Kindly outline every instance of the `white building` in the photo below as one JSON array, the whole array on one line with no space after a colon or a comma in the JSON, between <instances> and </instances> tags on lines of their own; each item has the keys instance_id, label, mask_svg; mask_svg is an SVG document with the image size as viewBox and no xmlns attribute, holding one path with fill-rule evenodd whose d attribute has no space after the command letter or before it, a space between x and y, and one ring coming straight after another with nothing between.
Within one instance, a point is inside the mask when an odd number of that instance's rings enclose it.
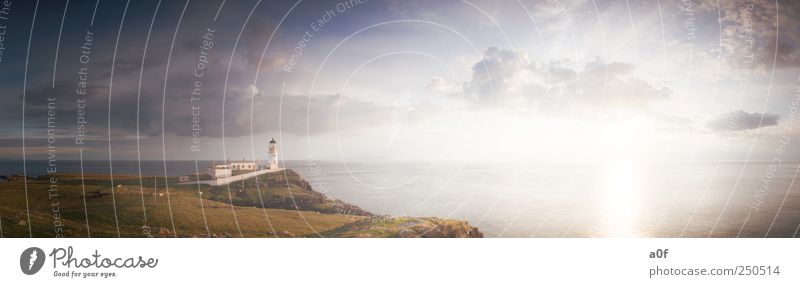
<instances>
[{"instance_id":1,"label":"white building","mask_svg":"<svg viewBox=\"0 0 800 287\"><path fill-rule=\"evenodd\" d=\"M254 171L259 169L259 164L260 160L252 161L247 161L243 159L244 160L238 161L229 161L228 163L231 167L232 170Z\"/></svg>"},{"instance_id":2,"label":"white building","mask_svg":"<svg viewBox=\"0 0 800 287\"><path fill-rule=\"evenodd\" d=\"M279 169L278 160L278 154L277 143L273 138L268 145L268 150L270 157L269 165L261 167L260 160L250 161L245 160L237 161L231 161L229 160L222 164L212 163L207 169L206 173L214 179L231 177L234 171L255 171L263 169L261 168L275 169Z\"/></svg>"},{"instance_id":3,"label":"white building","mask_svg":"<svg viewBox=\"0 0 800 287\"><path fill-rule=\"evenodd\" d=\"M223 178L230 177L232 174L232 169L231 165L225 164L220 164L212 163L212 164L207 170L207 174L211 176L211 177L215 179L218 178Z\"/></svg>"}]
</instances>

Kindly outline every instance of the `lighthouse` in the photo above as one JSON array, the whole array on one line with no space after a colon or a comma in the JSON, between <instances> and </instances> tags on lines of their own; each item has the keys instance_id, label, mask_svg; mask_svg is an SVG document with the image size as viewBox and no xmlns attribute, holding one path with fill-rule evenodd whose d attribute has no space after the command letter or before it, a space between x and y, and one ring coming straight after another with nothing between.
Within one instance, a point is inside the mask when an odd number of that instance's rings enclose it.
<instances>
[{"instance_id":1,"label":"lighthouse","mask_svg":"<svg viewBox=\"0 0 800 287\"><path fill-rule=\"evenodd\" d=\"M269 154L270 158L269 165L269 169L278 169L278 153L277 144L273 137L269 143Z\"/></svg>"}]
</instances>

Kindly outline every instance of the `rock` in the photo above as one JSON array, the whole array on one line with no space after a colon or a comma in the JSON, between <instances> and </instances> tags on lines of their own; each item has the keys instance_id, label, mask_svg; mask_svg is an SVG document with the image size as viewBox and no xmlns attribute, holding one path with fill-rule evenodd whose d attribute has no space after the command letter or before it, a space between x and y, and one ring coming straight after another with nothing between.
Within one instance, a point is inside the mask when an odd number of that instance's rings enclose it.
<instances>
[{"instance_id":1,"label":"rock","mask_svg":"<svg viewBox=\"0 0 800 287\"><path fill-rule=\"evenodd\" d=\"M449 220L432 217L426 218L418 218L402 217L398 218L382 216L376 216L349 224L323 234L323 236L330 237L373 237L424 238L481 238L484 236L477 228L470 225L466 221Z\"/></svg>"},{"instance_id":2,"label":"rock","mask_svg":"<svg viewBox=\"0 0 800 287\"><path fill-rule=\"evenodd\" d=\"M23 226L27 225L27 221L25 220L19 220L17 224L18 225Z\"/></svg>"},{"instance_id":3,"label":"rock","mask_svg":"<svg viewBox=\"0 0 800 287\"><path fill-rule=\"evenodd\" d=\"M355 205L338 200L330 199L323 193L314 190L312 185L293 170L288 169L283 172L262 175L253 180L245 180L237 187L242 189L240 198L231 202L227 197L228 190L223 186L211 188L210 193L224 195L216 200L237 206L252 207L260 207L307 211L313 211L322 214L337 214L359 216L372 216L372 214ZM268 188L286 188L292 193L270 193ZM261 193L264 198L247 194L256 194L256 192Z\"/></svg>"},{"instance_id":4,"label":"rock","mask_svg":"<svg viewBox=\"0 0 800 287\"><path fill-rule=\"evenodd\" d=\"M465 222L461 221L454 221L452 222L444 222L436 225L436 227L427 232L423 233L420 237L427 238L481 238L485 236L475 227L471 226Z\"/></svg>"}]
</instances>

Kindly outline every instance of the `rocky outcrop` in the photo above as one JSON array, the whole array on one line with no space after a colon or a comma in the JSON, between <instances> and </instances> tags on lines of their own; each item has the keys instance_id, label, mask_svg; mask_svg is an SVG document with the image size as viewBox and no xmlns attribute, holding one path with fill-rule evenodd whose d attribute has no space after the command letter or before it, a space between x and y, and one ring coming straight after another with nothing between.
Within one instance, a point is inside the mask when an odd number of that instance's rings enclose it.
<instances>
[{"instance_id":1,"label":"rocky outcrop","mask_svg":"<svg viewBox=\"0 0 800 287\"><path fill-rule=\"evenodd\" d=\"M364 238L387 237L414 238L481 238L485 236L476 228L463 221L451 220L429 217L423 218L376 216L343 226L321 235L328 237L353 237Z\"/></svg>"},{"instance_id":2,"label":"rocky outcrop","mask_svg":"<svg viewBox=\"0 0 800 287\"><path fill-rule=\"evenodd\" d=\"M467 222L451 220L444 223L435 225L437 226L431 230L422 233L419 237L428 238L483 238L484 236L482 232L481 233L477 227L470 226Z\"/></svg>"},{"instance_id":3,"label":"rocky outcrop","mask_svg":"<svg viewBox=\"0 0 800 287\"><path fill-rule=\"evenodd\" d=\"M219 196L211 199L229 203L228 188L234 193L232 204L239 206L262 207L271 208L306 211L314 211L325 214L338 214L360 216L372 216L372 214L355 205L339 200L329 199L325 194L315 191L310 183L305 180L293 170L285 170L285 172L272 173L263 175L226 186L211 187L211 193Z\"/></svg>"},{"instance_id":4,"label":"rocky outcrop","mask_svg":"<svg viewBox=\"0 0 800 287\"><path fill-rule=\"evenodd\" d=\"M355 205L339 200L329 199L325 194L315 191L311 184L294 171L288 170L282 172L262 175L255 179L247 180L238 187L233 204L259 207L263 200L264 207L294 210L315 211L320 213L364 216L368 217L358 221L321 234L326 237L393 237L416 238L480 238L484 235L476 228L463 221L443 219L432 217L423 218L403 217L375 216ZM281 237L294 237L283 234L276 234ZM258 191L262 191L261 197L257 199Z\"/></svg>"}]
</instances>

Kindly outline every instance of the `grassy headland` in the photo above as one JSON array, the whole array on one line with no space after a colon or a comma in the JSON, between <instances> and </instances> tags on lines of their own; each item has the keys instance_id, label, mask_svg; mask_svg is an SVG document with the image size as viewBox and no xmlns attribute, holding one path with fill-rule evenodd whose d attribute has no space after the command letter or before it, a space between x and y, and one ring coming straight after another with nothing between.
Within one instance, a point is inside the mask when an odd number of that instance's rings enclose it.
<instances>
[{"instance_id":1,"label":"grassy headland","mask_svg":"<svg viewBox=\"0 0 800 287\"><path fill-rule=\"evenodd\" d=\"M114 175L113 184L108 174L87 174L83 178L78 174L59 174L52 176L27 179L27 204L23 177L12 177L0 184L0 215L3 237L29 237L29 226L34 237L149 237L347 237L483 237L479 231L464 222L434 218L394 218L374 215L354 205L331 199L316 191L294 171L288 170L284 173L267 174L226 186L178 185L177 178L151 177L141 179L137 176L125 175Z\"/></svg>"}]
</instances>

